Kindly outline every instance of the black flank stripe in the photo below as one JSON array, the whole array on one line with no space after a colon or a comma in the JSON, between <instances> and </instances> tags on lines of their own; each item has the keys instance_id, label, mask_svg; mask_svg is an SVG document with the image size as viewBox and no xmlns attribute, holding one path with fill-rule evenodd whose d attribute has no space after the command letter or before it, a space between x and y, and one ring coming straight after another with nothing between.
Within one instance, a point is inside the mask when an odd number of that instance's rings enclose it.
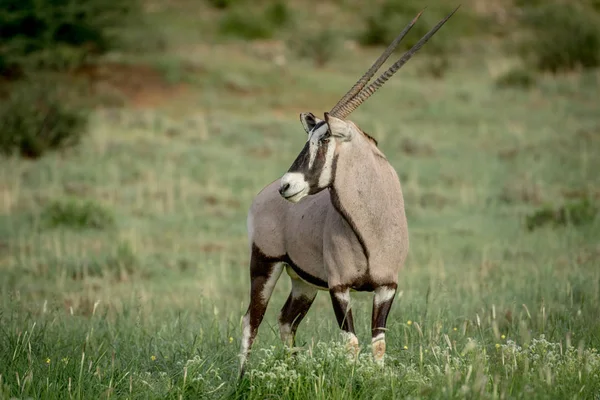
<instances>
[{"instance_id":1,"label":"black flank stripe","mask_svg":"<svg viewBox=\"0 0 600 400\"><path fill-rule=\"evenodd\" d=\"M251 273L253 276L257 276L263 275L268 278L272 268L272 264L279 262L282 262L288 265L297 273L300 278L309 283L323 289L328 289L328 283L304 271L292 261L288 254L273 257L265 255L253 242L252 247L252 252Z\"/></svg>"},{"instance_id":2,"label":"black flank stripe","mask_svg":"<svg viewBox=\"0 0 600 400\"><path fill-rule=\"evenodd\" d=\"M284 262L292 268L300 278L309 283L320 288L324 289L328 289L328 284L324 281L319 278L312 275L306 272L301 269L292 261L287 253L284 257Z\"/></svg>"}]
</instances>

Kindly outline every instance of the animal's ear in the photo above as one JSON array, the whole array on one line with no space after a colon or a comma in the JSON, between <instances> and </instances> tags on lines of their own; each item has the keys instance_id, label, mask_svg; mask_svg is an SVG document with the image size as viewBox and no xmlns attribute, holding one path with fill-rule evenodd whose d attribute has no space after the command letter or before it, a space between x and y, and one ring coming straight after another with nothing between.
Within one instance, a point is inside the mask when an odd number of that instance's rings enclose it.
<instances>
[{"instance_id":1,"label":"animal's ear","mask_svg":"<svg viewBox=\"0 0 600 400\"><path fill-rule=\"evenodd\" d=\"M309 113L301 113L300 116L300 120L306 132L307 133L311 133L310 132L318 122L317 119L312 113L308 112Z\"/></svg>"},{"instance_id":2,"label":"animal's ear","mask_svg":"<svg viewBox=\"0 0 600 400\"><path fill-rule=\"evenodd\" d=\"M351 128L350 124L343 120L333 116L328 113L325 113L325 120L329 127L332 136L342 139L347 141L352 139L354 132Z\"/></svg>"}]
</instances>

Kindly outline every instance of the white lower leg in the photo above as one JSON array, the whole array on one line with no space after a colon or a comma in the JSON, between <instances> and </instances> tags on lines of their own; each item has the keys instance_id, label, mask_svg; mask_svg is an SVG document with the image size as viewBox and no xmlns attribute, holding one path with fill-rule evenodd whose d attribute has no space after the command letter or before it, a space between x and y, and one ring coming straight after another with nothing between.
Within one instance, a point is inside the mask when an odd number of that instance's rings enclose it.
<instances>
[{"instance_id":1,"label":"white lower leg","mask_svg":"<svg viewBox=\"0 0 600 400\"><path fill-rule=\"evenodd\" d=\"M280 323L279 327L280 331L280 336L282 341L286 346L291 347L293 346L294 337L293 336L290 324L286 323L282 324Z\"/></svg>"},{"instance_id":2,"label":"white lower leg","mask_svg":"<svg viewBox=\"0 0 600 400\"><path fill-rule=\"evenodd\" d=\"M372 350L374 359L378 364L383 364L384 360L385 352L386 348L385 337L385 333L380 333L372 338Z\"/></svg>"},{"instance_id":3,"label":"white lower leg","mask_svg":"<svg viewBox=\"0 0 600 400\"><path fill-rule=\"evenodd\" d=\"M251 337L250 316L249 314L246 314L243 319L242 324L243 325L242 332L242 336L240 352L239 356L240 358L240 371L244 368L248 355L250 344Z\"/></svg>"}]
</instances>

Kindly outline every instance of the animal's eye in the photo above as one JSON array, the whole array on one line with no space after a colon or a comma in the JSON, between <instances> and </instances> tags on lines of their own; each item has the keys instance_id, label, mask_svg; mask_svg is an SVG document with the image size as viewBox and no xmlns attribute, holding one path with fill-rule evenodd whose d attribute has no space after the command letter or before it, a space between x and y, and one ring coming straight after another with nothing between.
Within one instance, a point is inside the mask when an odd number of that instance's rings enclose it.
<instances>
[{"instance_id":1,"label":"animal's eye","mask_svg":"<svg viewBox=\"0 0 600 400\"><path fill-rule=\"evenodd\" d=\"M328 143L330 139L331 134L330 136L329 132L328 132L319 139L319 142L322 143Z\"/></svg>"}]
</instances>

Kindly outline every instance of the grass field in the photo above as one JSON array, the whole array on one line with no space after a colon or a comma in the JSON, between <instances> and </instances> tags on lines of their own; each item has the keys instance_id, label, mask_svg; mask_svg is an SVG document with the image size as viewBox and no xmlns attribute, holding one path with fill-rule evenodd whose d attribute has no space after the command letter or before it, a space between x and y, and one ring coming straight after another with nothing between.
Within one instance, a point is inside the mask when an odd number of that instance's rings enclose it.
<instances>
[{"instance_id":1,"label":"grass field","mask_svg":"<svg viewBox=\"0 0 600 400\"><path fill-rule=\"evenodd\" d=\"M245 378L236 384L242 317L248 302L249 285L246 213L255 193L285 172L306 140L297 113L327 111L378 55L379 49L343 51L323 69L293 58L283 65L266 56L271 46L233 42L217 44L179 43L166 53L146 55L147 67L136 76L134 67L113 90L128 101L125 107L97 109L87 137L79 148L37 160L1 159L0 174L0 398L292 398L296 399L375 398L600 398L600 218L591 218L527 230L526 218L539 210L588 199L592 209L600 203L600 73L596 71L542 78L532 90L497 89L493 80L513 63L493 45L477 44L453 59L442 79L423 73L432 57L420 54L350 118L374 137L400 175L405 196L411 241L410 255L399 280L399 292L388 321L386 366L381 368L370 362L370 294L353 294L355 320L363 349L358 361L347 360L328 295L321 293L300 328L297 341L303 349L292 359L280 343L276 319L290 289L289 279L282 275L260 330ZM127 66L127 56L111 60Z\"/></svg>"}]
</instances>

